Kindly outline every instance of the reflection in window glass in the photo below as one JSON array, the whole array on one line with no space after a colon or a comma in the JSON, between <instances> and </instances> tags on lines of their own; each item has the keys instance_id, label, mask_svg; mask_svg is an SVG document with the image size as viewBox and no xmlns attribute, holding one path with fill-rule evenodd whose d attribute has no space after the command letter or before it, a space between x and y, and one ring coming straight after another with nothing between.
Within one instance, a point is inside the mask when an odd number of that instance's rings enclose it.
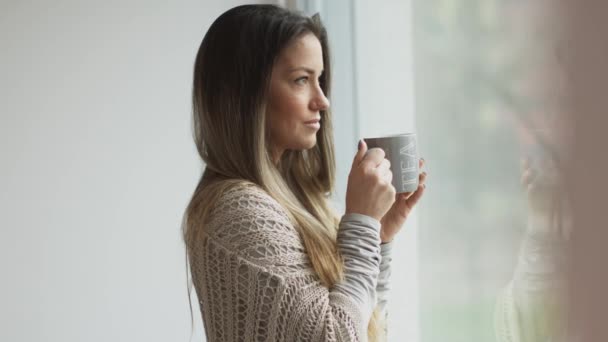
<instances>
[{"instance_id":1,"label":"reflection in window glass","mask_svg":"<svg viewBox=\"0 0 608 342\"><path fill-rule=\"evenodd\" d=\"M560 334L563 283L560 276L567 262L567 221L563 215L566 204L551 197L559 186L559 161L562 123L559 98L559 52L555 47L556 30L542 2L491 0L456 1L440 0L417 0L413 2L416 106L416 120L422 154L427 160L430 179L424 204L419 208L420 298L421 340L425 342L516 341L555 341ZM530 170L523 186L521 180L525 170ZM522 168L521 159L529 158Z\"/></svg>"}]
</instances>

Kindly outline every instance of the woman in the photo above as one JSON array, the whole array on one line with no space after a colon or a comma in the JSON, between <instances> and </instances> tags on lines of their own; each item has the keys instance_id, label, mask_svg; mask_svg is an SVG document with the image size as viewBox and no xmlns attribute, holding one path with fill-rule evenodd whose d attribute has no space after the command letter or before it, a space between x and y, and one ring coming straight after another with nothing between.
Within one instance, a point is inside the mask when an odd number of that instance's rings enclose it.
<instances>
[{"instance_id":1,"label":"woman","mask_svg":"<svg viewBox=\"0 0 608 342\"><path fill-rule=\"evenodd\" d=\"M246 5L231 9L216 19L204 37L195 61L193 93L194 134L197 147L206 167L184 216L184 237L193 280L199 300L208 341L360 341L381 339L380 322L384 316L390 261L391 241L424 191L425 173L420 174L420 186L415 193L396 195L388 162L381 149L369 149L361 140L349 175L346 197L346 214L340 217L330 208L329 198L334 188L335 166L331 116L329 111L330 63L327 36L318 15L308 18L273 5Z\"/></svg>"}]
</instances>

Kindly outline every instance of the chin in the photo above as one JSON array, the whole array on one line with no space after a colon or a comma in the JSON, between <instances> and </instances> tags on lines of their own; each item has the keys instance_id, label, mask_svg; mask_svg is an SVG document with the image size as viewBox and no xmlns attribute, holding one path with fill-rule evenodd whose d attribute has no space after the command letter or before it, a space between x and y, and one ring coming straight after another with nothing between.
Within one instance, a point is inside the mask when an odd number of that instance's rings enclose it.
<instances>
[{"instance_id":1,"label":"chin","mask_svg":"<svg viewBox=\"0 0 608 342\"><path fill-rule=\"evenodd\" d=\"M313 148L317 145L317 141L316 138L312 138L314 139L311 139L300 142L296 148L293 149L297 150L308 150Z\"/></svg>"},{"instance_id":2,"label":"chin","mask_svg":"<svg viewBox=\"0 0 608 342\"><path fill-rule=\"evenodd\" d=\"M312 141L308 143L306 149L310 149L314 148L317 144L317 141L316 136Z\"/></svg>"}]
</instances>

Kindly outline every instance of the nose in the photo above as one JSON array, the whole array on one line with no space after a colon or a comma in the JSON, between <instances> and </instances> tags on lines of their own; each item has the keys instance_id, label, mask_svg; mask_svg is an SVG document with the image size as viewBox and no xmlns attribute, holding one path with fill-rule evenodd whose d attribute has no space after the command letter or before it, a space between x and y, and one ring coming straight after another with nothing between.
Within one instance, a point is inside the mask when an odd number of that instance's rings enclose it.
<instances>
[{"instance_id":1,"label":"nose","mask_svg":"<svg viewBox=\"0 0 608 342\"><path fill-rule=\"evenodd\" d=\"M329 99L326 97L321 89L319 89L316 96L313 98L311 102L312 110L317 111L326 110L330 107Z\"/></svg>"}]
</instances>

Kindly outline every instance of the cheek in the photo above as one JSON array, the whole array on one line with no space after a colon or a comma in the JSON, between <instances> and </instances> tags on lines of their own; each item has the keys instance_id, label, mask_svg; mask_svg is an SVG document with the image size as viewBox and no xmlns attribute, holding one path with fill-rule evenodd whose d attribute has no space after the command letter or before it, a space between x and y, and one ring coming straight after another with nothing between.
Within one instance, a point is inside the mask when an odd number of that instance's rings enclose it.
<instances>
[{"instance_id":1,"label":"cheek","mask_svg":"<svg viewBox=\"0 0 608 342\"><path fill-rule=\"evenodd\" d=\"M278 126L277 128L289 129L293 129L306 118L307 103L303 96L298 96L298 94L283 92L277 96L270 107L270 117L272 122Z\"/></svg>"},{"instance_id":2,"label":"cheek","mask_svg":"<svg viewBox=\"0 0 608 342\"><path fill-rule=\"evenodd\" d=\"M293 118L301 116L303 112L306 108L306 103L305 96L302 94L285 93L280 99L280 103L281 111L283 115L293 117Z\"/></svg>"}]
</instances>

